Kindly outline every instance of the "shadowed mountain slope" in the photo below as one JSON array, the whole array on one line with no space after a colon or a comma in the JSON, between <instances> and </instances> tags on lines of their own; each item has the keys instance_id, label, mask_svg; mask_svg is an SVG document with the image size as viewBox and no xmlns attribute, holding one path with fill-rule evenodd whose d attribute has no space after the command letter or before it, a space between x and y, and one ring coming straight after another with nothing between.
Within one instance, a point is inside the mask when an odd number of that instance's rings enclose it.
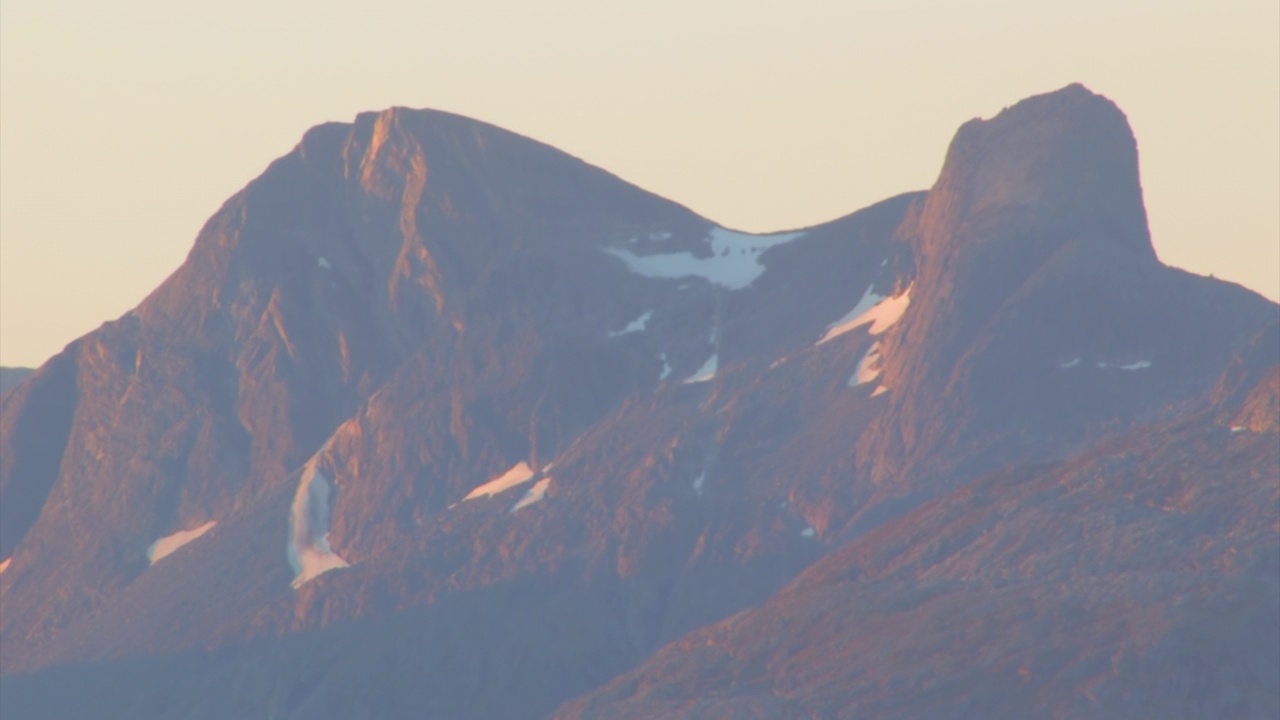
<instances>
[{"instance_id":1,"label":"shadowed mountain slope","mask_svg":"<svg viewBox=\"0 0 1280 720\"><path fill-rule=\"evenodd\" d=\"M1275 717L1280 700L1280 433L1220 425L1206 415L1136 430L1065 462L1024 467L984 478L870 533L820 560L762 606L673 642L640 668L557 713L562 718L748 718L752 717L895 718ZM1273 395L1274 371L1258 390Z\"/></svg>"}]
</instances>

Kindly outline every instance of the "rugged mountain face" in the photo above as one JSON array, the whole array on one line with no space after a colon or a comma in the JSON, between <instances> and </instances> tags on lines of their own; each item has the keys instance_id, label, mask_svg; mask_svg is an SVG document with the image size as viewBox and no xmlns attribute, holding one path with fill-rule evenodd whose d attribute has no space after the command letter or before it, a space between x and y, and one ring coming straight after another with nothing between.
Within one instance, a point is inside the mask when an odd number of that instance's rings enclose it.
<instances>
[{"instance_id":1,"label":"rugged mountain face","mask_svg":"<svg viewBox=\"0 0 1280 720\"><path fill-rule=\"evenodd\" d=\"M834 582L820 609L791 610L809 579L894 532L924 543L933 514L973 488L1012 483L1005 510L984 523L1051 506L1052 492L1034 490L1069 457L1106 457L1115 436L1194 434L1187 418L1231 419L1269 438L1279 328L1276 306L1241 288L1167 268L1156 260L1145 225L1133 137L1113 104L1075 85L962 127L937 184L814 228L765 236L737 234L541 144L456 115L398 109L317 128L209 220L185 264L133 312L77 341L0 401L0 665L4 714L66 717L95 713L193 717L438 715L452 717L541 717L659 653L696 676L683 635L762 602L808 567L804 576L759 612L812 617L920 591L907 568L871 588ZM1195 444L1240 482L1244 494L1265 494L1270 457L1257 439L1254 466L1227 460L1235 445ZM1279 529L1258 506L1205 490L1214 513L1252 510L1247 553L1263 553ZM653 712L648 693L617 690L619 681L564 713ZM788 694L772 692L718 708L729 717L792 707ZM1109 484L1087 503L1064 505L1055 522L1106 506ZM1200 577L1210 602L1227 602L1228 579ZM1193 586L1180 585L1140 601L1165 608ZM779 646L760 636L745 657L766 657ZM1124 471L1144 476L1173 466L1136 463ZM1065 544L1058 564L1088 564Z\"/></svg>"},{"instance_id":2,"label":"rugged mountain face","mask_svg":"<svg viewBox=\"0 0 1280 720\"><path fill-rule=\"evenodd\" d=\"M641 667L558 712L562 718L742 718L755 717L898 718L1274 717L1280 710L1280 546L1277 540L1280 493L1280 432L1221 426L1207 414L1137 430L1065 462L1029 466L988 476L900 518L824 557L762 606L671 643ZM1258 389L1262 396L1274 393L1274 372Z\"/></svg>"},{"instance_id":3,"label":"rugged mountain face","mask_svg":"<svg viewBox=\"0 0 1280 720\"><path fill-rule=\"evenodd\" d=\"M90 581L74 590L55 577L31 608L10 596L0 626L13 648L49 636L54 624L96 608L98 596L126 587L146 566L145 549L155 538L233 515L287 491L281 483L399 369L424 364L422 382L438 381L441 367L460 376L445 381L444 405L463 437L475 404L469 384L487 385L485 374L508 371L528 407L551 381L530 376L534 349L517 337L503 338L514 354L487 338L529 326L527 294L542 293L545 317L579 297L599 315L576 332L602 334L607 312L625 299L598 286L589 264L609 265L608 258L573 250L587 236L628 231L652 223L706 229L687 212L550 149L487 126L442 114L389 111L344 128L320 127L215 215L197 241L187 262L134 312L75 343L4 404L7 480L41 501L16 508L30 511L5 520L4 557L23 545L40 548L43 562L70 568ZM26 413L42 413L66 448L47 448L15 440L32 424ZM460 442L464 462L495 453L494 436L508 429L491 420L477 430L489 436ZM553 283L540 270L549 254L564 259L565 280ZM39 398L41 392L71 394L62 405ZM23 573L24 552L18 551L10 571ZM432 155L432 175L442 189L427 181L426 155ZM578 423L593 419L593 408L585 407ZM589 267L572 270L580 254ZM528 426L514 408L512 420Z\"/></svg>"},{"instance_id":4,"label":"rugged mountain face","mask_svg":"<svg viewBox=\"0 0 1280 720\"><path fill-rule=\"evenodd\" d=\"M1122 113L1110 102L1076 85L1025 101L989 120L966 123L956 136L936 186L910 211L897 237L912 248L917 270L906 319L883 337L884 383L904 390L889 396L891 405L857 441L864 470L878 480L907 478L914 491L929 493L974 474L955 474L957 449L980 459L973 472L1060 454L1064 448L1078 448L1138 417L1166 417L1209 389L1244 338L1274 316L1274 306L1235 304L1236 289L1163 266L1154 257L1141 200L1135 144Z\"/></svg>"}]
</instances>

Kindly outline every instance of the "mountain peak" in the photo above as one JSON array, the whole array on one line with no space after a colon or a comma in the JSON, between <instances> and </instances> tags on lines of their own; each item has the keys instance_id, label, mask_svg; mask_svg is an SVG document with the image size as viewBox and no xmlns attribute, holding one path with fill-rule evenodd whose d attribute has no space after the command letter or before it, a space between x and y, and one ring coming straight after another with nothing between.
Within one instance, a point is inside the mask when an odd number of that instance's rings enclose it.
<instances>
[{"instance_id":1,"label":"mountain peak","mask_svg":"<svg viewBox=\"0 0 1280 720\"><path fill-rule=\"evenodd\" d=\"M1150 239L1140 185L1136 143L1124 113L1109 100L1077 84L1021 101L988 119L972 119L961 126L951 143L939 179L896 232L901 243L910 246L914 280L910 312L885 340L884 382L895 389L896 420L885 414L886 431L866 433L860 443L867 457L876 458L875 471L887 476L900 471L889 459L900 441L918 455L949 431L946 423L922 432L923 419L965 412L960 388L972 386L971 369L998 335L1009 341L1004 359L1022 355L1048 343L1028 327L1057 326L1063 334L1084 326L1069 309L1089 307L1116 323L1114 308L1125 305L1125 285L1163 276ZM1027 387L1047 387L1029 360L1021 365L1029 374L1024 389L1010 394L1010 407L1025 401ZM980 391L986 402L1011 387L1017 367L1005 367L1000 380ZM1007 329L1037 314L1042 319L1015 332ZM1133 352L1144 351L1133 338L1138 330L1125 327ZM996 421L989 418L979 426L990 429ZM1082 334L1077 345L1090 341Z\"/></svg>"},{"instance_id":2,"label":"mountain peak","mask_svg":"<svg viewBox=\"0 0 1280 720\"><path fill-rule=\"evenodd\" d=\"M464 221L484 216L521 214L520 227L577 212L598 215L617 211L640 222L654 212L671 212L688 215L688 211L557 148L489 123L447 111L394 106L382 110L359 113L350 123L325 123L307 130L294 153L307 167L331 180L355 186L350 189L370 200L398 204L402 215L412 209L424 214L433 213Z\"/></svg>"},{"instance_id":3,"label":"mountain peak","mask_svg":"<svg viewBox=\"0 0 1280 720\"><path fill-rule=\"evenodd\" d=\"M1154 258L1139 179L1136 141L1124 114L1114 103L1077 83L1058 90L1026 99L987 119L975 119L963 124L952 141L943 168L921 215L920 233L926 255L939 252L941 242L984 243L983 226L1015 216L1033 216L1036 229L1049 229L1059 243L1085 237L1108 241L1139 255Z\"/></svg>"},{"instance_id":4,"label":"mountain peak","mask_svg":"<svg viewBox=\"0 0 1280 720\"><path fill-rule=\"evenodd\" d=\"M1123 112L1109 100L1077 84L1023 100L988 119L972 119L961 126L951 143L940 176L923 201L898 229L898 238L911 245L919 294L912 306L927 307L920 322L909 324L916 344L927 343L939 349L943 355L917 358L933 368L950 367L960 352L1011 298L1055 257L1055 265L1072 264L1077 270L1129 262L1159 265L1150 238L1139 179L1136 142Z\"/></svg>"}]
</instances>

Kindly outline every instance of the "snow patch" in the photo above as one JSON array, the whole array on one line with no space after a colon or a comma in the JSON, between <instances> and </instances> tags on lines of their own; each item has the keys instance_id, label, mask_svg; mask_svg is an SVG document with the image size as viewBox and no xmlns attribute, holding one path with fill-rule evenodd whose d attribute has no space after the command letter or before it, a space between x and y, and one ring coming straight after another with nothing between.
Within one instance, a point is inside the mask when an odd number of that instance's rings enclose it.
<instances>
[{"instance_id":1,"label":"snow patch","mask_svg":"<svg viewBox=\"0 0 1280 720\"><path fill-rule=\"evenodd\" d=\"M314 460L306 465L301 477L290 512L289 535L287 558L295 574L292 587L296 589L318 576L331 570L348 567L348 563L334 552L329 542L330 509L329 500L332 489L326 476L316 469Z\"/></svg>"},{"instance_id":2,"label":"snow patch","mask_svg":"<svg viewBox=\"0 0 1280 720\"><path fill-rule=\"evenodd\" d=\"M193 529L180 531L158 539L150 545L146 552L149 564L153 565L174 552L183 546L200 537L216 525L216 521L209 521Z\"/></svg>"},{"instance_id":3,"label":"snow patch","mask_svg":"<svg viewBox=\"0 0 1280 720\"><path fill-rule=\"evenodd\" d=\"M703 493L703 489L706 477L706 474L704 470L692 483L692 488L697 495L701 496Z\"/></svg>"},{"instance_id":4,"label":"snow patch","mask_svg":"<svg viewBox=\"0 0 1280 720\"><path fill-rule=\"evenodd\" d=\"M874 381L881 373L880 363L882 358L880 352L880 341L875 341L859 362L854 373L848 380L848 387L854 387Z\"/></svg>"},{"instance_id":5,"label":"snow patch","mask_svg":"<svg viewBox=\"0 0 1280 720\"><path fill-rule=\"evenodd\" d=\"M703 382L711 380L715 377L718 369L718 353L713 353L698 371L681 382L684 384L690 384Z\"/></svg>"},{"instance_id":6,"label":"snow patch","mask_svg":"<svg viewBox=\"0 0 1280 720\"><path fill-rule=\"evenodd\" d=\"M1249 429L1245 426L1232 426L1230 429L1231 434L1235 434L1246 431Z\"/></svg>"},{"instance_id":7,"label":"snow patch","mask_svg":"<svg viewBox=\"0 0 1280 720\"><path fill-rule=\"evenodd\" d=\"M879 385L871 394L870 397L876 397L883 394L887 392L889 388L883 385Z\"/></svg>"},{"instance_id":8,"label":"snow patch","mask_svg":"<svg viewBox=\"0 0 1280 720\"><path fill-rule=\"evenodd\" d=\"M324 257L319 257L317 263L320 268L327 269L331 269L331 266L328 260Z\"/></svg>"},{"instance_id":9,"label":"snow patch","mask_svg":"<svg viewBox=\"0 0 1280 720\"><path fill-rule=\"evenodd\" d=\"M886 297L875 294L873 285L866 290L864 295L850 312L829 326L825 334L815 345L820 345L866 324L872 325L868 331L873 336L881 334L897 323L910 304L911 285L898 296Z\"/></svg>"},{"instance_id":10,"label":"snow patch","mask_svg":"<svg viewBox=\"0 0 1280 720\"><path fill-rule=\"evenodd\" d=\"M526 461L521 461L502 474L475 488L463 498L464 502L468 500L495 495L533 479L534 473Z\"/></svg>"},{"instance_id":11,"label":"snow patch","mask_svg":"<svg viewBox=\"0 0 1280 720\"><path fill-rule=\"evenodd\" d=\"M659 359L663 362L663 369L659 377L660 381L668 378L672 372L672 368L667 361L667 358L665 352L661 354Z\"/></svg>"},{"instance_id":12,"label":"snow patch","mask_svg":"<svg viewBox=\"0 0 1280 720\"><path fill-rule=\"evenodd\" d=\"M3 574L4 572L9 566L12 560L11 556L0 562L0 574Z\"/></svg>"},{"instance_id":13,"label":"snow patch","mask_svg":"<svg viewBox=\"0 0 1280 720\"><path fill-rule=\"evenodd\" d=\"M548 488L552 480L550 477L544 477L532 486L520 500L510 508L509 512L513 513L523 508L538 502L544 499Z\"/></svg>"},{"instance_id":14,"label":"snow patch","mask_svg":"<svg viewBox=\"0 0 1280 720\"><path fill-rule=\"evenodd\" d=\"M648 322L655 312L651 310L643 314L631 322L623 329L619 331L612 331L608 333L609 337L615 337L645 330Z\"/></svg>"},{"instance_id":15,"label":"snow patch","mask_svg":"<svg viewBox=\"0 0 1280 720\"><path fill-rule=\"evenodd\" d=\"M1136 371L1148 369L1154 364L1148 360L1141 360L1129 363L1111 362L1099 360L1094 363L1097 369L1105 369L1112 368L1127 371ZM1072 367L1079 362L1078 358L1073 360L1070 364L1064 363L1059 365L1064 368Z\"/></svg>"},{"instance_id":16,"label":"snow patch","mask_svg":"<svg viewBox=\"0 0 1280 720\"><path fill-rule=\"evenodd\" d=\"M711 257L699 258L688 252L639 256L626 249L606 248L607 252L620 258L626 262L631 272L647 277L673 279L689 277L700 277L724 288L734 290L746 288L764 272L766 268L757 260L765 250L799 237L802 233L785 233L769 235L753 235L716 227L710 230Z\"/></svg>"},{"instance_id":17,"label":"snow patch","mask_svg":"<svg viewBox=\"0 0 1280 720\"><path fill-rule=\"evenodd\" d=\"M817 344L820 345L840 335L848 332L856 327L853 323L884 299L886 297L874 293L874 284L866 289L864 294L851 311L841 318L828 326L827 331Z\"/></svg>"},{"instance_id":18,"label":"snow patch","mask_svg":"<svg viewBox=\"0 0 1280 720\"><path fill-rule=\"evenodd\" d=\"M1060 368L1065 369L1069 369L1077 366L1081 361L1081 357L1075 357L1070 360L1062 362L1059 365Z\"/></svg>"},{"instance_id":19,"label":"snow patch","mask_svg":"<svg viewBox=\"0 0 1280 720\"><path fill-rule=\"evenodd\" d=\"M810 526L801 531L801 536L808 538L812 538L816 536L816 529Z\"/></svg>"}]
</instances>

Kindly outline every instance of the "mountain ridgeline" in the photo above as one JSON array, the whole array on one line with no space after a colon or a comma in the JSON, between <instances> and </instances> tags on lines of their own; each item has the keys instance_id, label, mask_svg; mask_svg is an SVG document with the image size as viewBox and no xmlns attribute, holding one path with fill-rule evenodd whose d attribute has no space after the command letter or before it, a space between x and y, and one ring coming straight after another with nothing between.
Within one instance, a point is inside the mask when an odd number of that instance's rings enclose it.
<instances>
[{"instance_id":1,"label":"mountain ridgeline","mask_svg":"<svg viewBox=\"0 0 1280 720\"><path fill-rule=\"evenodd\" d=\"M1142 202L1136 144L1123 113L1111 102L1075 84L961 126L936 183L815 227L760 236L734 232L550 147L483 123L441 112L392 109L314 128L208 220L183 265L134 310L81 338L0 397L0 713L7 717L876 718L1276 717L1280 692L1280 308L1246 289L1162 265L1154 252Z\"/></svg>"}]
</instances>

